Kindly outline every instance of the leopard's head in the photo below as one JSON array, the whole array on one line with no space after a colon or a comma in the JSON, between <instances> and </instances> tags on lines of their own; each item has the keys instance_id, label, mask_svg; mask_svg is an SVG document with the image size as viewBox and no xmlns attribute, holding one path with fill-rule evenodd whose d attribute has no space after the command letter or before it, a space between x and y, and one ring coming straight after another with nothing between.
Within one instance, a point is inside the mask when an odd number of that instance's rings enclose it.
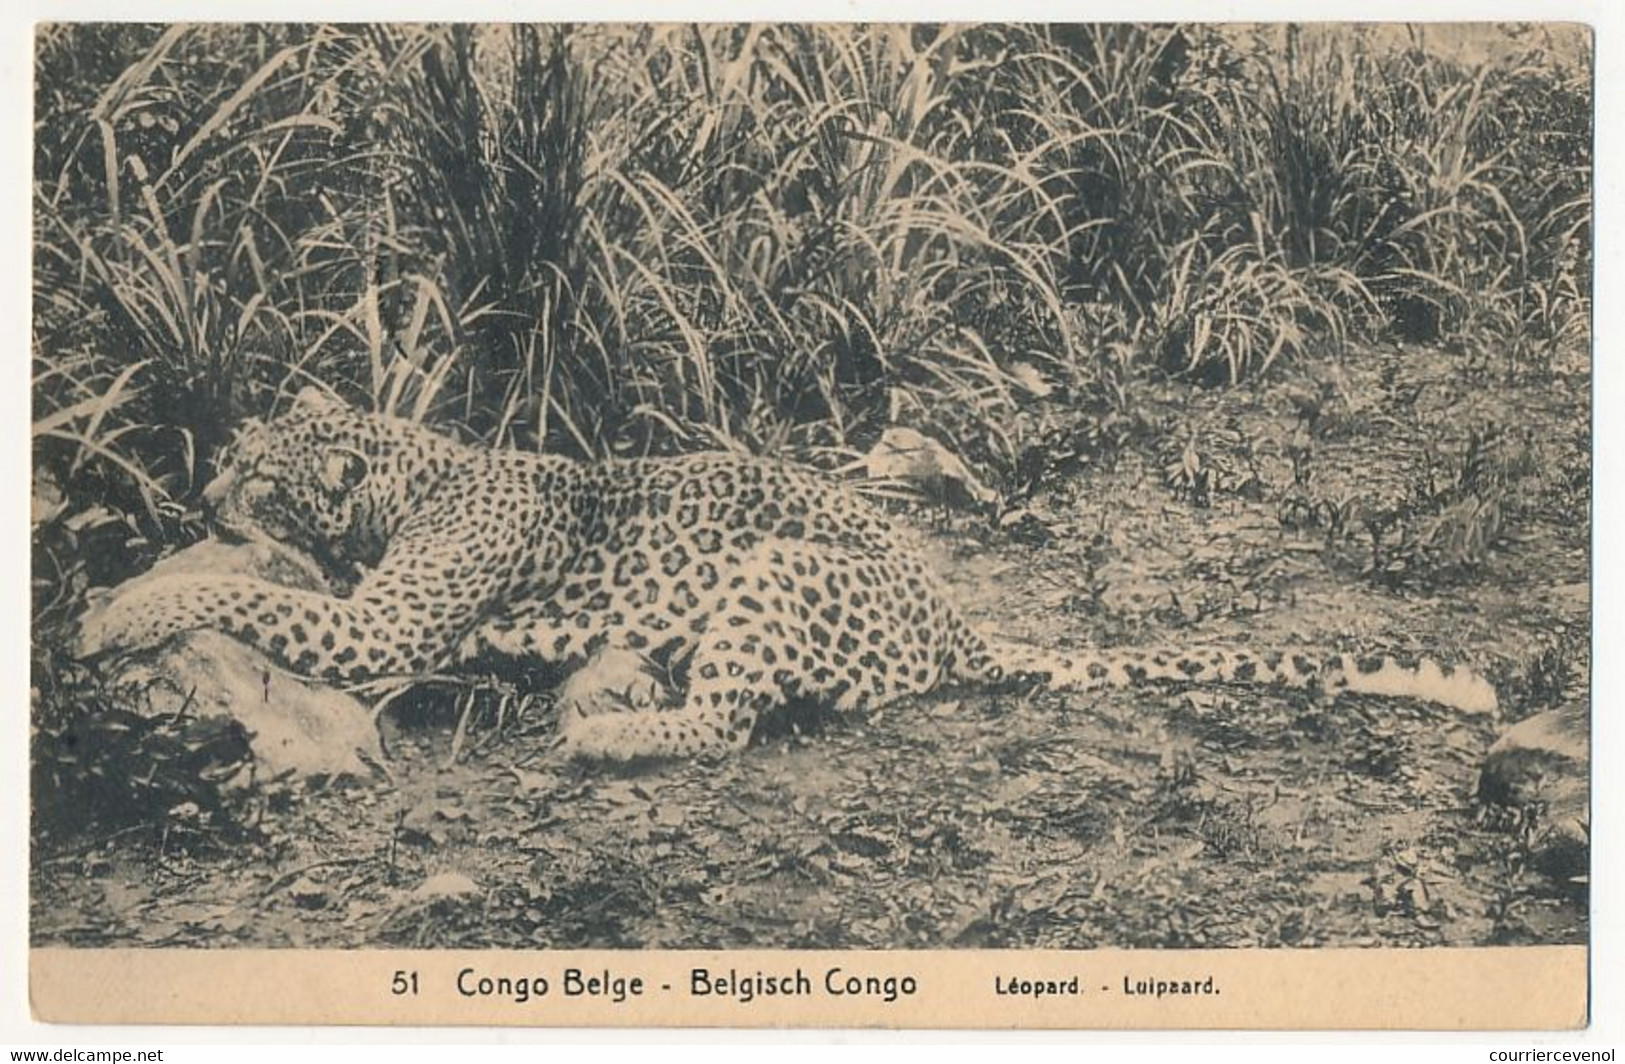
<instances>
[{"instance_id":1,"label":"leopard's head","mask_svg":"<svg viewBox=\"0 0 1625 1064\"><path fill-rule=\"evenodd\" d=\"M242 538L269 538L324 560L348 566L376 563L392 526L392 513L405 503L403 485L394 482L404 464L391 435L401 423L356 411L317 389L305 389L287 412L268 420L251 420L242 425L218 459L216 475L203 494L221 531Z\"/></svg>"}]
</instances>

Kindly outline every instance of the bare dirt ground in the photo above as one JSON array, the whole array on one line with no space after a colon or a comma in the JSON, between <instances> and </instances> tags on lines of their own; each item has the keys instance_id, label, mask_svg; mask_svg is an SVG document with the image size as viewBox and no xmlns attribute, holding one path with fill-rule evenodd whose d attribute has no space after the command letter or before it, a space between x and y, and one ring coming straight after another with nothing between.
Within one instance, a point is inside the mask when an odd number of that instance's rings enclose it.
<instances>
[{"instance_id":1,"label":"bare dirt ground","mask_svg":"<svg viewBox=\"0 0 1625 1064\"><path fill-rule=\"evenodd\" d=\"M724 759L620 769L556 765L545 755L553 730L544 699L501 722L477 713L453 759L456 710L406 709L386 719L393 777L279 786L262 795L257 839L186 846L180 829L58 840L34 852L32 934L36 944L183 946L801 947L1137 947L1410 946L1586 941L1585 888L1531 872L1516 837L1479 825L1473 795L1478 762L1502 725L1536 711L1534 675L1564 654L1567 698L1586 698L1589 633L1589 375L1584 364L1507 382L1500 368L1472 375L1452 356L1387 351L1316 376L1220 393L1169 387L1154 401L1148 437L1043 496L1017 534L921 527L958 597L991 631L1052 646L1226 644L1422 654L1484 670L1503 692L1501 722L1407 701L1250 689L1145 689L1088 694L951 691L860 716L801 715L767 730L747 752ZM1457 477L1474 435L1509 440L1517 468L1485 551L1421 534L1413 551L1375 549L1359 515L1394 510L1425 481ZM1340 531L1304 516L1327 499L1348 511Z\"/></svg>"}]
</instances>

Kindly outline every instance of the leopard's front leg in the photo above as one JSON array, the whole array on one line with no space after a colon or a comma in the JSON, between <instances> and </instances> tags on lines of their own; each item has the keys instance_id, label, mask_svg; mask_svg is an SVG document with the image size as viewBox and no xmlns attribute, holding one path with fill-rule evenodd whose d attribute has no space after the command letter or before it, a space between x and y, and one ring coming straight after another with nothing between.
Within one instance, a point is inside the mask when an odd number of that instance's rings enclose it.
<instances>
[{"instance_id":1,"label":"leopard's front leg","mask_svg":"<svg viewBox=\"0 0 1625 1064\"><path fill-rule=\"evenodd\" d=\"M223 631L301 674L333 680L355 680L367 676L421 671L431 664L439 638L420 622L409 621L398 606L361 599L342 599L274 584L250 577L174 577L136 588L82 619L76 651L82 658L155 646L182 632L204 629Z\"/></svg>"},{"instance_id":2,"label":"leopard's front leg","mask_svg":"<svg viewBox=\"0 0 1625 1064\"><path fill-rule=\"evenodd\" d=\"M152 646L187 630L209 629L225 632L299 673L331 680L354 681L374 676L422 673L444 662L500 592L505 574L439 542L428 545L406 540L395 545L348 599L296 589L245 576L173 576L140 585L82 619L76 649L82 658Z\"/></svg>"}]
</instances>

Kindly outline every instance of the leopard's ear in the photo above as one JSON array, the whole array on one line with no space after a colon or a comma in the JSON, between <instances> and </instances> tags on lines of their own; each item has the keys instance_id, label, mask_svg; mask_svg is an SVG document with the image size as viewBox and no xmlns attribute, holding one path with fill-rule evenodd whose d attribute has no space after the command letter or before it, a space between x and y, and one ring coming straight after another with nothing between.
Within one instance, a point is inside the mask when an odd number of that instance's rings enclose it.
<instances>
[{"instance_id":1,"label":"leopard's ear","mask_svg":"<svg viewBox=\"0 0 1625 1064\"><path fill-rule=\"evenodd\" d=\"M296 395L293 406L316 410L333 409L343 409L345 404L331 393L325 389L312 385L304 388Z\"/></svg>"}]
</instances>

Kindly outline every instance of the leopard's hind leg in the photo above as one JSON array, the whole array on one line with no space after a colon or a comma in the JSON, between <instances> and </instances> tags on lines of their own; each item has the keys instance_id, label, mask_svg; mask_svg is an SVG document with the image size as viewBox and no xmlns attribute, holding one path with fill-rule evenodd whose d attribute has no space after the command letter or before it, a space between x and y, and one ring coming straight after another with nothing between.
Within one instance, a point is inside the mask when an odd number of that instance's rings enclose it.
<instances>
[{"instance_id":1,"label":"leopard's hind leg","mask_svg":"<svg viewBox=\"0 0 1625 1064\"><path fill-rule=\"evenodd\" d=\"M619 760L684 756L745 746L763 712L794 699L815 699L841 710L877 706L904 695L930 690L946 676L962 675L964 663L956 658L975 649L963 624L914 556L798 542L771 541L758 547L725 582L688 665L689 686L681 708L663 712L603 714L573 722L563 740L573 756Z\"/></svg>"}]
</instances>

